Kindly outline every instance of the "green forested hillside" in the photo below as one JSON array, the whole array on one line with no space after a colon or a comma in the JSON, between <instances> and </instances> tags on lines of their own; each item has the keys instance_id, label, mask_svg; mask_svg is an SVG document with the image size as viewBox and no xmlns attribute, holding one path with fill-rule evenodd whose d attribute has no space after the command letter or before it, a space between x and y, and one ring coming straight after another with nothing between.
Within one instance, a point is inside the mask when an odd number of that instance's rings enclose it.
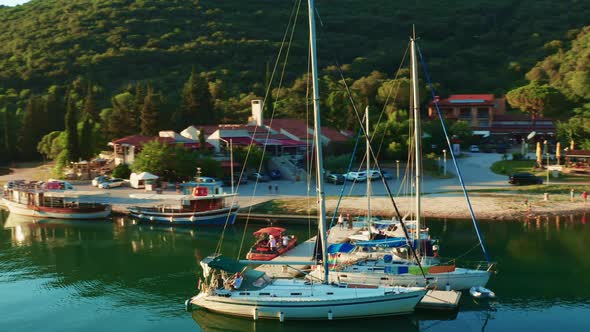
<instances>
[{"instance_id":1,"label":"green forested hillside","mask_svg":"<svg viewBox=\"0 0 590 332\"><path fill-rule=\"evenodd\" d=\"M198 1L174 0L34 0L22 6L0 9L0 78L4 87L25 88L39 88L74 79L78 74L112 89L134 80L155 80L166 86L180 87L192 65L218 79L240 78L236 90L245 91L250 87L264 82L266 62L274 59L295 1L251 0ZM319 27L321 68L333 64L336 57L343 63L353 63L355 58L362 57L367 60L358 60L358 74L366 75L371 69L389 73L395 68L407 43L412 24L416 24L424 53L428 56L433 76L447 88L456 91L486 91L506 89L544 55L543 44L556 39L563 39L570 29L581 29L590 14L590 7L584 1L510 0L437 1L433 0L405 1L319 0L317 4L323 26ZM293 63L305 64L306 5L303 1L291 57ZM293 66L290 70L297 74L304 70Z\"/></svg>"},{"instance_id":2,"label":"green forested hillside","mask_svg":"<svg viewBox=\"0 0 590 332\"><path fill-rule=\"evenodd\" d=\"M179 120L183 94L192 69L208 82L212 102L220 118L230 121L245 118L250 98L263 95L282 40L292 16L297 18L283 84L289 88L277 114L304 114L300 96L305 94L304 74L307 67L307 42L306 1L249 0L33 0L21 6L0 8L0 154L4 159L36 157L35 142L50 131L63 130L67 99L78 110L77 119L97 131L96 140L107 140L126 131L115 128L123 122L112 119L130 118L137 127L128 127L127 131L140 130L139 120L148 90L151 112L157 112L159 128L180 128L186 124ZM342 88L333 69L337 61L342 64L350 84L354 83L365 103L383 102L382 93L376 89L388 79L392 79L408 43L408 37L414 24L433 79L440 87L440 93L502 93L524 83L526 74L537 62L554 53L558 44L565 50L586 23L590 8L584 1L516 0L475 0L469 1L431 0L407 1L317 0L320 68L326 69L323 94ZM352 119L339 117L344 99L342 94L328 97L327 123L339 127L350 127ZM374 91L372 96L363 96L363 91ZM91 111L83 111L85 105L92 105ZM35 118L48 119L40 123Z\"/></svg>"}]
</instances>

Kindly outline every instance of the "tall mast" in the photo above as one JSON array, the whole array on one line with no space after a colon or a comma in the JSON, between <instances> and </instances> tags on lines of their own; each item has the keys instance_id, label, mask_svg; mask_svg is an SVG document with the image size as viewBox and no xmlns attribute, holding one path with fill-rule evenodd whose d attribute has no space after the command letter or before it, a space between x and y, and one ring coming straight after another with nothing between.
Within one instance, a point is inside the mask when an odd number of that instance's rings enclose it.
<instances>
[{"instance_id":1,"label":"tall mast","mask_svg":"<svg viewBox=\"0 0 590 332\"><path fill-rule=\"evenodd\" d=\"M365 111L366 119L366 146L367 154L366 152L367 160L366 164L367 166L367 223L369 226L372 224L371 215L371 174L370 170L371 170L370 166L371 152L370 147L369 124L369 107L367 106Z\"/></svg>"},{"instance_id":2,"label":"tall mast","mask_svg":"<svg viewBox=\"0 0 590 332\"><path fill-rule=\"evenodd\" d=\"M324 283L329 283L329 277L327 245L326 214L325 198L323 178L323 163L321 137L320 107L319 100L319 94L316 45L315 21L314 17L315 9L314 0L308 0L308 13L309 21L310 43L311 62L313 89L314 128L314 140L316 155L316 177L318 197L318 226L319 232L318 236L321 240L323 264L324 270Z\"/></svg>"},{"instance_id":3,"label":"tall mast","mask_svg":"<svg viewBox=\"0 0 590 332\"><path fill-rule=\"evenodd\" d=\"M413 99L414 127L415 151L415 188L416 200L415 204L416 212L416 239L419 239L420 235L421 205L421 168L422 164L421 155L421 141L420 118L420 109L418 85L418 78L417 61L415 43L415 29L411 38L411 75Z\"/></svg>"}]
</instances>

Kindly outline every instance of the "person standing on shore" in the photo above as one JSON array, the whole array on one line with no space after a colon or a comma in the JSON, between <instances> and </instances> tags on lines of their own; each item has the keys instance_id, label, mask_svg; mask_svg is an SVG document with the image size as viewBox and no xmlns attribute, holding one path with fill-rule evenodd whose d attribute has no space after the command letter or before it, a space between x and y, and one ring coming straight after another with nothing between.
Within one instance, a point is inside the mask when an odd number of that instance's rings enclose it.
<instances>
[{"instance_id":1,"label":"person standing on shore","mask_svg":"<svg viewBox=\"0 0 590 332\"><path fill-rule=\"evenodd\" d=\"M584 203L586 206L588 194L587 191L584 191L581 196L582 196L582 197L584 201Z\"/></svg>"},{"instance_id":2,"label":"person standing on shore","mask_svg":"<svg viewBox=\"0 0 590 332\"><path fill-rule=\"evenodd\" d=\"M571 202L574 202L574 189L572 188L570 192L570 198Z\"/></svg>"}]
</instances>

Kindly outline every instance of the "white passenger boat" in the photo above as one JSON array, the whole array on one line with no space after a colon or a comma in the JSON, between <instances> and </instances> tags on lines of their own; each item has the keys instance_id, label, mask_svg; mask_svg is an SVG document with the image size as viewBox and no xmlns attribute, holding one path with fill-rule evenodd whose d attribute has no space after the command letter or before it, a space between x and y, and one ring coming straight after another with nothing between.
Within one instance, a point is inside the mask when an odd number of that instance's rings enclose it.
<instances>
[{"instance_id":1,"label":"white passenger boat","mask_svg":"<svg viewBox=\"0 0 590 332\"><path fill-rule=\"evenodd\" d=\"M46 190L46 184L39 186L36 184L30 184L22 183L10 188L4 190L3 202L11 213L26 216L44 218L73 219L103 219L107 217L111 214L111 206L107 204L97 203L96 200L97 193L91 192L84 192L72 190Z\"/></svg>"}]
</instances>

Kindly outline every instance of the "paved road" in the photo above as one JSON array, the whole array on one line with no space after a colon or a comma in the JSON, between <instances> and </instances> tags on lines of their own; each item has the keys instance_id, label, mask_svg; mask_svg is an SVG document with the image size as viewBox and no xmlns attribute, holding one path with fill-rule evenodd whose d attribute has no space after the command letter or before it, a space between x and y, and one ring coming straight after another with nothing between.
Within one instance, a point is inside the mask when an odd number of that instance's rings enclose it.
<instances>
[{"instance_id":1,"label":"paved road","mask_svg":"<svg viewBox=\"0 0 590 332\"><path fill-rule=\"evenodd\" d=\"M460 169L468 189L498 188L509 187L506 176L492 173L489 166L496 161L501 160L502 154L473 153L464 158L458 159ZM240 196L250 196L255 192L256 196L276 196L274 185L278 186L278 195L301 196L307 195L309 186L309 196L315 196L315 184L308 185L303 181L299 182L283 181L274 181L269 183L259 183L256 185L252 182L240 186L239 190ZM438 193L453 190L460 190L460 185L457 175L449 179L441 179L425 176L423 183L423 192L428 193ZM366 191L366 183L357 183L347 182L344 191L345 195L365 195ZM386 169L390 174L394 174L394 179L388 180L389 188L396 194L402 183L402 180L395 179L396 169ZM372 181L372 191L375 196L385 196L386 192L384 184L380 181ZM329 196L336 196L340 194L341 186L327 183L325 186L325 193ZM447 166L448 172L456 174L452 161L448 161ZM399 177L404 178L403 169ZM273 188L269 191L269 185Z\"/></svg>"}]
</instances>

